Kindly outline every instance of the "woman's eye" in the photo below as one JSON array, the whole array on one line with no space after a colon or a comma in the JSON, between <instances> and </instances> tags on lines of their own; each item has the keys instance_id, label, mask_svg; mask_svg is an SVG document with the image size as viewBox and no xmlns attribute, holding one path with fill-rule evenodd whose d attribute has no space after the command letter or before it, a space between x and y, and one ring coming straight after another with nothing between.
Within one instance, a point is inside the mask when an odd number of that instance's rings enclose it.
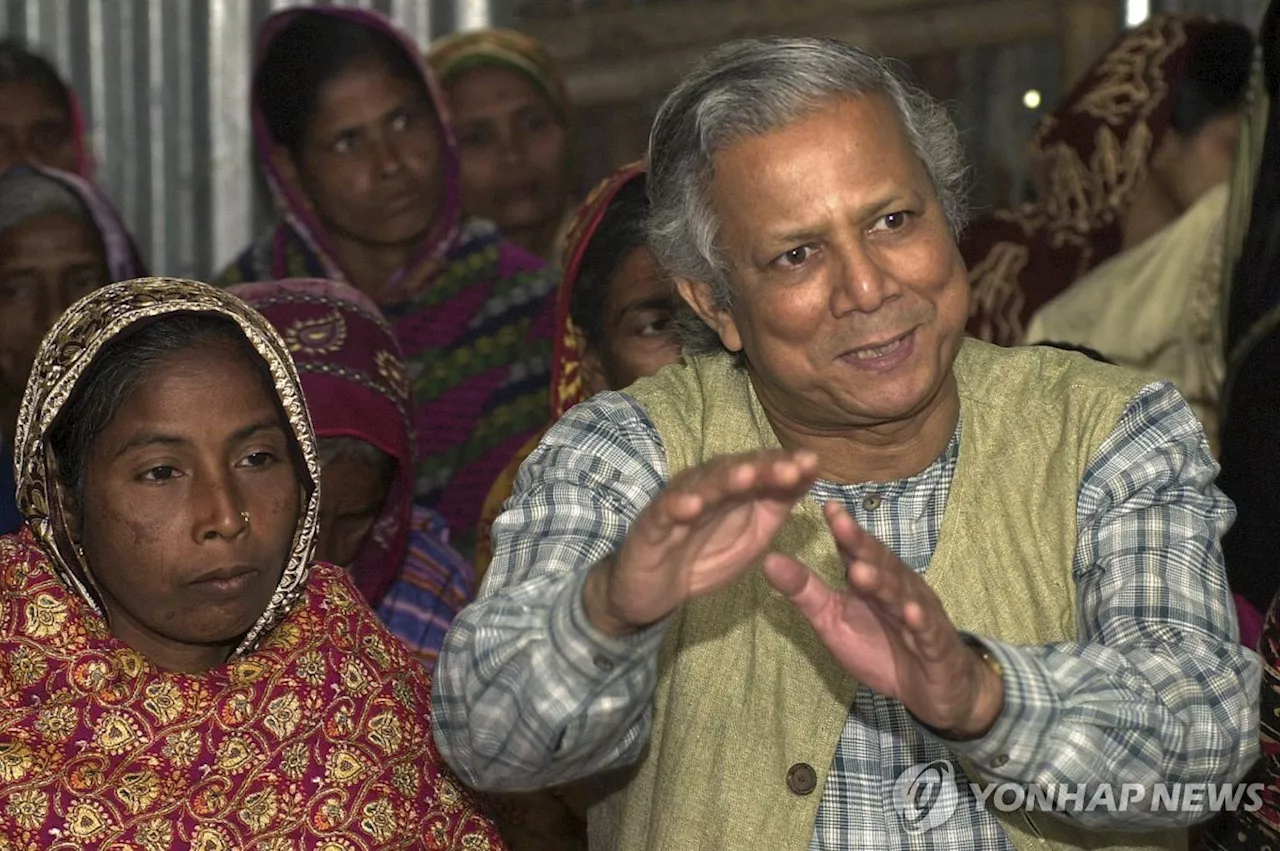
<instances>
[{"instance_id":1,"label":"woman's eye","mask_svg":"<svg viewBox=\"0 0 1280 851\"><path fill-rule=\"evenodd\" d=\"M170 481L178 475L177 469L171 466L163 465L152 468L143 473L142 478L147 481L160 482Z\"/></svg>"},{"instance_id":2,"label":"woman's eye","mask_svg":"<svg viewBox=\"0 0 1280 851\"><path fill-rule=\"evenodd\" d=\"M487 128L475 127L468 127L462 129L459 133L458 138L459 144L468 148L475 149L485 147L491 143L493 135Z\"/></svg>"},{"instance_id":3,"label":"woman's eye","mask_svg":"<svg viewBox=\"0 0 1280 851\"><path fill-rule=\"evenodd\" d=\"M640 330L641 335L648 336L653 336L664 335L670 331L671 316L663 316L645 323Z\"/></svg>"},{"instance_id":4,"label":"woman's eye","mask_svg":"<svg viewBox=\"0 0 1280 851\"><path fill-rule=\"evenodd\" d=\"M523 125L526 130L530 132L538 132L551 125L551 121L548 116L538 113L528 113L523 118Z\"/></svg>"},{"instance_id":5,"label":"woman's eye","mask_svg":"<svg viewBox=\"0 0 1280 851\"><path fill-rule=\"evenodd\" d=\"M261 468L271 463L275 460L275 456L270 452L262 451L249 454L244 460L244 465L253 468Z\"/></svg>"},{"instance_id":6,"label":"woman's eye","mask_svg":"<svg viewBox=\"0 0 1280 851\"><path fill-rule=\"evenodd\" d=\"M356 139L354 134L342 134L333 141L332 146L333 151L340 154L344 154L352 152L356 146Z\"/></svg>"}]
</instances>

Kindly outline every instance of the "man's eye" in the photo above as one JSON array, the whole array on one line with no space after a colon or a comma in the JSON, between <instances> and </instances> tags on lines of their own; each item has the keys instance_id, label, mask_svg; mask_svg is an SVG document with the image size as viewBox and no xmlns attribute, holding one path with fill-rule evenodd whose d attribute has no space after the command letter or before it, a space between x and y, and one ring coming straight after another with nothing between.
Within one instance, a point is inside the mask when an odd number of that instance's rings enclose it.
<instances>
[{"instance_id":1,"label":"man's eye","mask_svg":"<svg viewBox=\"0 0 1280 851\"><path fill-rule=\"evenodd\" d=\"M811 256L813 252L813 248L807 245L797 247L789 250L780 255L774 262L777 266L785 269L794 268L804 264Z\"/></svg>"}]
</instances>

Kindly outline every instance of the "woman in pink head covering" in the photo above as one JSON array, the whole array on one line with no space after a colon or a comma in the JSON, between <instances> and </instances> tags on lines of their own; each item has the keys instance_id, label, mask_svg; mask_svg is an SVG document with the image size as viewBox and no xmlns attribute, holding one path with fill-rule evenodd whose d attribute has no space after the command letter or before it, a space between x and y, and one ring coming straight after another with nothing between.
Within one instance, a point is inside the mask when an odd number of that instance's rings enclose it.
<instances>
[{"instance_id":1,"label":"woman in pink head covering","mask_svg":"<svg viewBox=\"0 0 1280 851\"><path fill-rule=\"evenodd\" d=\"M75 94L48 60L16 41L8 39L0 42L0 174L16 163L33 163L92 178L93 165L83 114Z\"/></svg>"},{"instance_id":2,"label":"woman in pink head covering","mask_svg":"<svg viewBox=\"0 0 1280 851\"><path fill-rule=\"evenodd\" d=\"M217 280L220 285L290 278L321 278L351 285L372 298L389 321L406 358L417 427L416 500L446 517L458 549L467 554L484 498L506 460L544 424L554 321L554 279L541 260L503 241L493 224L462 215L458 153L444 101L414 42L374 11L343 6L289 7L270 16L259 30L253 92L253 127L261 168L280 212L277 223L234 261Z\"/></svg>"},{"instance_id":3,"label":"woman in pink head covering","mask_svg":"<svg viewBox=\"0 0 1280 851\"><path fill-rule=\"evenodd\" d=\"M262 314L283 336L299 372L303 393L318 440L322 474L317 559L347 567L358 588L386 625L431 671L451 619L473 595L474 574L471 566L448 545L448 528L439 514L413 504L414 452L410 394L403 356L393 332L374 303L357 290L342 284L313 278L237 285L229 290Z\"/></svg>"}]
</instances>

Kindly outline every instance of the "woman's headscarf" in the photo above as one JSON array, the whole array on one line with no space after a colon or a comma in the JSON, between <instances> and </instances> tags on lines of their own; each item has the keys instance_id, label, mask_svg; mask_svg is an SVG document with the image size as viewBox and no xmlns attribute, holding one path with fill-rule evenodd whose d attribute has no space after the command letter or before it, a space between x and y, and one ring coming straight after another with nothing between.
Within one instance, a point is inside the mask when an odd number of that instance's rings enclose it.
<instances>
[{"instance_id":1,"label":"woman's headscarf","mask_svg":"<svg viewBox=\"0 0 1280 851\"><path fill-rule=\"evenodd\" d=\"M285 569L269 605L235 650L236 656L247 652L283 617L302 589L313 550L319 503L319 468L314 437L303 400L298 376L285 343L269 324L235 297L205 284L177 279L151 278L115 283L89 294L72 306L46 335L37 355L19 413L15 444L19 511L48 553L56 573L100 615L105 612L96 586L70 536L68 518L64 515L56 464L48 438L56 418L103 347L142 322L180 313L205 313L233 320L266 364L305 465L302 474L307 495Z\"/></svg>"},{"instance_id":2,"label":"woman's headscarf","mask_svg":"<svg viewBox=\"0 0 1280 851\"><path fill-rule=\"evenodd\" d=\"M228 290L261 313L283 337L298 371L317 439L347 437L365 441L394 459L394 477L385 499L382 512L349 569L356 584L371 606L376 606L393 583L405 559L412 508L414 458L408 382L403 357L393 332L372 300L350 286L314 279L239 285Z\"/></svg>"},{"instance_id":3,"label":"woman's headscarf","mask_svg":"<svg viewBox=\"0 0 1280 851\"><path fill-rule=\"evenodd\" d=\"M586 398L580 370L586 338L573 322L571 314L573 290L579 276L582 260L591 240L617 194L635 179L645 174L645 165L642 159L622 167L596 185L576 212L567 234L561 266L563 270L557 301L555 349L552 370L551 405L553 421L558 419L571 407Z\"/></svg>"},{"instance_id":4,"label":"woman's headscarf","mask_svg":"<svg viewBox=\"0 0 1280 851\"><path fill-rule=\"evenodd\" d=\"M301 14L322 14L374 30L399 44L419 72L433 111L440 138L440 178L443 182L442 200L433 225L418 253L381 297L391 302L414 295L433 282L443 271L460 238L461 220L460 166L447 103L413 40L376 11L342 6L288 8L270 15L259 29L254 60L255 70L261 66L275 39ZM222 277L221 284L309 277L351 283L351 276L341 267L328 232L313 211L303 189L288 179L270 155L275 145L255 87L252 100L252 126L258 161L282 221L270 235L239 259Z\"/></svg>"},{"instance_id":5,"label":"woman's headscarf","mask_svg":"<svg viewBox=\"0 0 1280 851\"><path fill-rule=\"evenodd\" d=\"M556 328L550 390L550 422L554 423L571 407L588 397L581 375L581 364L586 342L584 334L573 322L571 314L574 287L578 279L582 260L591 240L617 194L632 181L646 173L644 161L636 161L617 170L594 187L577 211L567 234L561 266L562 270L556 305ZM478 527L474 562L479 579L492 557L490 531L503 503L511 494L519 467L537 445L544 431L540 431L517 451L495 482L486 498Z\"/></svg>"},{"instance_id":6,"label":"woman's headscarf","mask_svg":"<svg viewBox=\"0 0 1280 851\"><path fill-rule=\"evenodd\" d=\"M529 80L547 100L563 124L569 124L570 104L563 78L553 58L541 44L531 37L514 30L495 28L451 34L432 43L427 59L432 69L443 85L448 86L453 79L468 70L484 67L495 67L513 71Z\"/></svg>"},{"instance_id":7,"label":"woman's headscarf","mask_svg":"<svg viewBox=\"0 0 1280 851\"><path fill-rule=\"evenodd\" d=\"M401 272L393 288L378 294L378 304L393 328L407 361L417 436L416 502L439 511L453 531L455 546L467 555L485 495L504 463L544 422L552 330L554 278L541 260L503 241L493 224L474 219L461 223L458 158L445 104L414 44L377 13L348 7L326 6L307 9L306 13L332 15L394 37L412 57L433 102L440 125L445 197L435 225L416 260ZM255 103L254 124L260 162L275 192L282 219L265 240L249 248L219 278L219 285L291 278L321 278L352 283L334 260L328 239L297 187L287 185L271 163L269 135L260 110ZM293 8L272 15L263 26L258 48L260 60L274 37L304 10Z\"/></svg>"},{"instance_id":8,"label":"woman's headscarf","mask_svg":"<svg viewBox=\"0 0 1280 851\"><path fill-rule=\"evenodd\" d=\"M1175 88L1186 74L1198 40L1215 22L1212 18L1159 14L1123 34L1085 75L1059 107L1039 124L1030 146L1029 163L1037 185L1037 201L1011 210L999 210L972 223L959 242L972 286L969 333L1003 345L1019 344L1032 314L1087 271L1121 250L1124 219L1137 192L1148 176L1151 158L1172 126Z\"/></svg>"},{"instance_id":9,"label":"woman's headscarf","mask_svg":"<svg viewBox=\"0 0 1280 851\"><path fill-rule=\"evenodd\" d=\"M104 249L111 281L122 281L145 276L146 271L135 242L115 208L99 188L82 177L54 169L33 164L13 166L0 176L0 232L33 218L50 213L63 213L79 220L87 215L99 235Z\"/></svg>"},{"instance_id":10,"label":"woman's headscarf","mask_svg":"<svg viewBox=\"0 0 1280 851\"><path fill-rule=\"evenodd\" d=\"M59 101L66 111L71 127L71 139L76 159L76 174L87 179L93 179L97 166L89 136L89 126L78 95L51 60L35 51L18 39L8 38L0 42L0 76L5 82L34 84Z\"/></svg>"},{"instance_id":11,"label":"woman's headscarf","mask_svg":"<svg viewBox=\"0 0 1280 851\"><path fill-rule=\"evenodd\" d=\"M342 569L322 563L308 567L317 521L319 468L314 437L287 344L260 315L226 292L189 281L147 278L106 287L76 303L44 340L21 414L17 443L21 506L30 526L16 536L0 538L0 835L43 846L52 836L77 847L190 848L223 849L362 848L371 851L426 848L496 851L504 847L492 824L443 762L430 732L429 683L421 666L378 621ZM281 581L266 610L228 662L198 674L161 670L109 632L94 588L67 533L47 432L101 348L141 322L190 311L233 321L268 368L301 458L307 494Z\"/></svg>"}]
</instances>

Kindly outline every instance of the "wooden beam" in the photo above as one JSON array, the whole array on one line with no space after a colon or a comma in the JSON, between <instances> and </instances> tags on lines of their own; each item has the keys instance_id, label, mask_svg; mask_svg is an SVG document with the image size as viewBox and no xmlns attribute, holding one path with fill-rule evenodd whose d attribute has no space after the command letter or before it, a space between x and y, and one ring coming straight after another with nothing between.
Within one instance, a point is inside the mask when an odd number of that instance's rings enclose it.
<instances>
[{"instance_id":1,"label":"wooden beam","mask_svg":"<svg viewBox=\"0 0 1280 851\"><path fill-rule=\"evenodd\" d=\"M829 0L799 0L783 3L744 3L731 0L578 13L564 20L521 22L521 28L544 43L562 63L571 97L578 104L589 105L623 101L667 91L710 48L727 40L770 34L787 36L822 35L838 38L885 55L906 58L940 52L1046 38L1060 38L1059 29L1064 24L1061 0L850 0L835 5Z\"/></svg>"}]
</instances>

